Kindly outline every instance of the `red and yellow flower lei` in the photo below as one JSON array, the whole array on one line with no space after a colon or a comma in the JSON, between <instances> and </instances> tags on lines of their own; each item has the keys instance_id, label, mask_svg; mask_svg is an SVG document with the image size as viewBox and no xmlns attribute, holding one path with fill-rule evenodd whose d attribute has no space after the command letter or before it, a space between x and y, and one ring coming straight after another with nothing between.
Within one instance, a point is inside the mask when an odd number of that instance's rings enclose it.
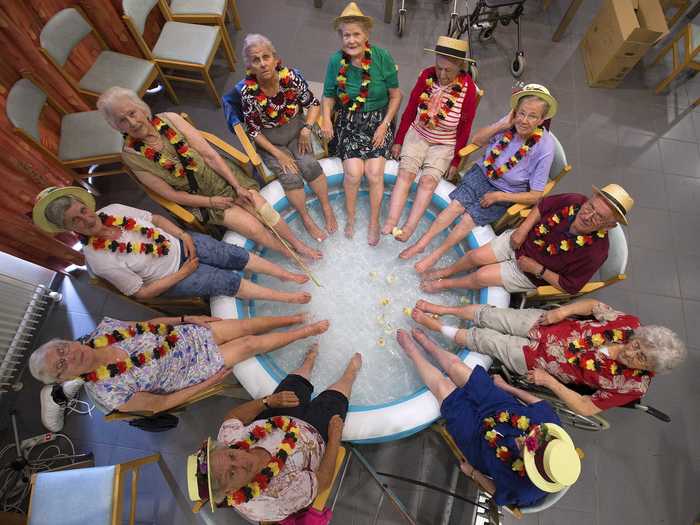
<instances>
[{"instance_id":1,"label":"red and yellow flower lei","mask_svg":"<svg viewBox=\"0 0 700 525\"><path fill-rule=\"evenodd\" d=\"M99 218L105 226L117 227L124 231L137 231L147 239L153 240L153 243L131 242L120 242L99 237L90 237L84 242L96 251L102 250L117 253L151 254L156 257L161 257L168 254L170 249L170 243L164 235L154 228L144 226L137 223L135 219L124 216L114 216L100 213Z\"/></svg>"},{"instance_id":2,"label":"red and yellow flower lei","mask_svg":"<svg viewBox=\"0 0 700 525\"><path fill-rule=\"evenodd\" d=\"M369 93L369 86L371 79L369 71L372 62L371 57L371 48L369 42L365 42L365 46L364 55L361 61L362 74L360 88L358 95L352 100L346 91L347 75L350 59L349 55L342 51L342 57L340 61L340 67L336 78L338 90L338 97L342 105L346 107L351 112L359 111L367 100Z\"/></svg>"},{"instance_id":3,"label":"red and yellow flower lei","mask_svg":"<svg viewBox=\"0 0 700 525\"><path fill-rule=\"evenodd\" d=\"M564 252L569 252L575 249L590 246L597 240L604 239L607 235L607 230L599 230L593 234L583 235L577 235L573 242L567 239L561 240L558 244L546 241L546 240L552 229L564 219L571 223L580 209L579 205L570 205L563 208L558 212L552 213L541 222L534 227L533 232L537 238L533 242L546 254L552 256Z\"/></svg>"},{"instance_id":4,"label":"red and yellow flower lei","mask_svg":"<svg viewBox=\"0 0 700 525\"><path fill-rule=\"evenodd\" d=\"M227 506L233 506L243 504L260 495L268 486L273 477L279 474L295 448L298 440L300 430L296 423L290 418L285 416L276 416L266 420L263 425L257 425L252 428L247 438L230 445L230 448L237 448L249 450L252 445L268 436L274 429L283 430L285 436L271 460L254 478L251 482L226 497Z\"/></svg>"},{"instance_id":5,"label":"red and yellow flower lei","mask_svg":"<svg viewBox=\"0 0 700 525\"><path fill-rule=\"evenodd\" d=\"M270 102L269 97L262 90L254 74L249 70L246 71L245 85L270 120L279 126L286 124L292 118L297 114L298 110L297 95L296 91L290 88L292 79L289 69L278 62L276 66L281 91L284 91L284 107L280 110L276 109Z\"/></svg>"},{"instance_id":6,"label":"red and yellow flower lei","mask_svg":"<svg viewBox=\"0 0 700 525\"><path fill-rule=\"evenodd\" d=\"M180 164L174 162L157 151L146 145L143 141L137 140L129 136L126 137L128 146L150 160L154 162L174 176L179 177L187 175L185 169L195 173L197 165L191 153L188 145L180 133L175 130L171 127L163 120L157 116L153 116L150 122L158 132L168 140L172 144L176 151L180 160Z\"/></svg>"},{"instance_id":7,"label":"red and yellow flower lei","mask_svg":"<svg viewBox=\"0 0 700 525\"><path fill-rule=\"evenodd\" d=\"M439 122L445 120L449 111L453 108L467 81L468 74L465 71L461 70L447 92L447 96L441 106L437 114L430 116L428 109L428 103L430 99L432 89L438 79L434 72L426 78L424 89L419 98L418 113L420 122L430 129L436 128Z\"/></svg>"},{"instance_id":8,"label":"red and yellow flower lei","mask_svg":"<svg viewBox=\"0 0 700 525\"><path fill-rule=\"evenodd\" d=\"M514 439L523 446L527 447L529 451L534 452L547 441L547 433L546 428L538 424L531 424L529 417L513 414L511 414L507 411L500 411L495 416L484 418L482 422L482 427L484 430L484 438L495 451L496 457L505 463L510 464L512 470L522 477L526 475L524 463L522 459L512 453L508 447L499 444L503 436L495 430L496 425L500 423L509 424L514 428L520 432L520 436Z\"/></svg>"},{"instance_id":9,"label":"red and yellow flower lei","mask_svg":"<svg viewBox=\"0 0 700 525\"><path fill-rule=\"evenodd\" d=\"M511 128L505 132L499 142L493 146L483 163L488 178L494 180L500 178L517 164L528 153L531 148L539 142L543 135L543 128L538 127L528 138L525 142L507 161L497 168L493 167L497 159L506 148L511 141L515 133L515 128Z\"/></svg>"},{"instance_id":10,"label":"red and yellow flower lei","mask_svg":"<svg viewBox=\"0 0 700 525\"><path fill-rule=\"evenodd\" d=\"M601 371L600 361L596 358L596 354L593 350L607 343L626 343L634 333L633 330L612 329L599 333L573 340L568 345L564 353L566 359L569 364L580 367L581 369L591 371ZM647 376L653 376L652 372L645 370L629 368L611 359L608 368L609 373L613 376L620 374L627 378Z\"/></svg>"},{"instance_id":11,"label":"red and yellow flower lei","mask_svg":"<svg viewBox=\"0 0 700 525\"><path fill-rule=\"evenodd\" d=\"M127 359L99 367L94 371L79 375L85 382L95 382L109 378L115 377L134 367L141 367L168 354L179 338L174 326L165 324L155 324L140 322L126 328L118 328L110 333L101 335L89 340L85 344L93 348L102 348L133 337L138 334L150 333L164 337L160 345L151 351L144 351L132 355Z\"/></svg>"}]
</instances>

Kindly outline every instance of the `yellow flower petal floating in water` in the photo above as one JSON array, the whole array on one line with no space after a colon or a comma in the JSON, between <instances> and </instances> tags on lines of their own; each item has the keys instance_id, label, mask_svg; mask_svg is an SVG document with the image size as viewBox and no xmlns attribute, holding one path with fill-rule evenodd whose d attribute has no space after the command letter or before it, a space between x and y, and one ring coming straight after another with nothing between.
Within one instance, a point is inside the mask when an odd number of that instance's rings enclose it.
<instances>
[{"instance_id":1,"label":"yellow flower petal floating in water","mask_svg":"<svg viewBox=\"0 0 700 525\"><path fill-rule=\"evenodd\" d=\"M387 284L393 284L397 279L395 275L391 274L386 277Z\"/></svg>"},{"instance_id":2,"label":"yellow flower petal floating in water","mask_svg":"<svg viewBox=\"0 0 700 525\"><path fill-rule=\"evenodd\" d=\"M384 325L386 321L384 316L385 315L381 314L376 317L377 322L381 325Z\"/></svg>"},{"instance_id":3,"label":"yellow flower petal floating in water","mask_svg":"<svg viewBox=\"0 0 700 525\"><path fill-rule=\"evenodd\" d=\"M391 233L393 237L396 237L402 234L403 232L403 230L402 229L398 227L394 227Z\"/></svg>"},{"instance_id":4,"label":"yellow flower petal floating in water","mask_svg":"<svg viewBox=\"0 0 700 525\"><path fill-rule=\"evenodd\" d=\"M390 304L390 299L388 298L383 298L380 300L380 304L384 306Z\"/></svg>"},{"instance_id":5,"label":"yellow flower petal floating in water","mask_svg":"<svg viewBox=\"0 0 700 525\"><path fill-rule=\"evenodd\" d=\"M377 342L380 347L384 347L386 343L384 337L380 337Z\"/></svg>"},{"instance_id":6,"label":"yellow flower petal floating in water","mask_svg":"<svg viewBox=\"0 0 700 525\"><path fill-rule=\"evenodd\" d=\"M413 309L409 307L404 307L403 310L404 315L408 316L406 317L411 317Z\"/></svg>"},{"instance_id":7,"label":"yellow flower petal floating in water","mask_svg":"<svg viewBox=\"0 0 700 525\"><path fill-rule=\"evenodd\" d=\"M469 304L471 304L471 299L467 296L461 296L459 302L464 305Z\"/></svg>"},{"instance_id":8,"label":"yellow flower petal floating in water","mask_svg":"<svg viewBox=\"0 0 700 525\"><path fill-rule=\"evenodd\" d=\"M369 276L372 280L373 279L377 278L378 274L379 273L375 271L371 271L370 273L369 271Z\"/></svg>"}]
</instances>

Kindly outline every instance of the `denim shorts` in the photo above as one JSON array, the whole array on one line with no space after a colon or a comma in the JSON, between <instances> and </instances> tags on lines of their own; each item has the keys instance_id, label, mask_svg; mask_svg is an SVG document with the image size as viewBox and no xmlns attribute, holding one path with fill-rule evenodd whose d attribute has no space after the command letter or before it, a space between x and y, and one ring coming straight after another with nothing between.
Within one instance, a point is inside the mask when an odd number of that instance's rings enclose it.
<instances>
[{"instance_id":1,"label":"denim shorts","mask_svg":"<svg viewBox=\"0 0 700 525\"><path fill-rule=\"evenodd\" d=\"M489 182L480 165L477 162L469 171L464 174L462 180L459 184L449 195L450 198L460 203L471 217L475 224L479 226L483 226L491 223L497 220L504 214L508 207L508 203L496 203L487 208L480 207L480 199L488 192L500 191Z\"/></svg>"}]
</instances>

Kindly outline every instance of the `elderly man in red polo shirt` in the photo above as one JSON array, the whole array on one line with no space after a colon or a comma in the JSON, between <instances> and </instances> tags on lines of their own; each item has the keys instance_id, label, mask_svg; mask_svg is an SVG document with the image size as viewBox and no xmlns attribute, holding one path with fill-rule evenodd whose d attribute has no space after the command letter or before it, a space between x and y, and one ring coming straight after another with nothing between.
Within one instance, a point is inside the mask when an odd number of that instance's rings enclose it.
<instances>
[{"instance_id":1,"label":"elderly man in red polo shirt","mask_svg":"<svg viewBox=\"0 0 700 525\"><path fill-rule=\"evenodd\" d=\"M592 415L612 407L622 406L640 399L648 390L652 377L657 373L665 373L676 367L685 359L687 352L685 345L673 331L661 326L640 326L639 318L619 312L594 299L584 299L553 310L496 308L489 305L441 306L419 300L411 315L419 323L472 350L497 358L511 371L549 389L573 410L582 415ZM454 315L474 323L470 329L459 329L446 325L429 314ZM595 391L592 395L581 395L565 385L584 385ZM587 316L583 320L572 316Z\"/></svg>"},{"instance_id":2,"label":"elderly man in red polo shirt","mask_svg":"<svg viewBox=\"0 0 700 525\"><path fill-rule=\"evenodd\" d=\"M490 286L501 286L510 292L522 292L534 289L538 286L549 285L570 294L575 294L588 282L608 257L609 244L607 232L619 223L628 224L627 215L635 202L627 192L618 184L609 184L600 189L593 186L594 195L590 198L574 193L544 197L517 229L507 230L487 244L469 252L452 265L427 272L421 284L422 291L431 292L452 288L478 289ZM465 276L449 278L458 273L475 271Z\"/></svg>"}]
</instances>

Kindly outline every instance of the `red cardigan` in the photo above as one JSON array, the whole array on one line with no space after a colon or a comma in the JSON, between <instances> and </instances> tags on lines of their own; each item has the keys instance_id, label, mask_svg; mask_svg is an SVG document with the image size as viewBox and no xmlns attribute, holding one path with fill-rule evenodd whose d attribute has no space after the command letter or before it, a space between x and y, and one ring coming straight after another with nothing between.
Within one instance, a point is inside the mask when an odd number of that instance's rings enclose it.
<instances>
[{"instance_id":1,"label":"red cardigan","mask_svg":"<svg viewBox=\"0 0 700 525\"><path fill-rule=\"evenodd\" d=\"M451 163L452 166L458 166L460 161L459 152L466 145L470 135L472 123L475 115L477 103L476 86L471 77L467 75L468 81L466 94L462 106L457 132L454 157ZM425 81L431 74L435 74L435 68L431 66L422 71L412 91L407 105L402 116L400 124L394 140L394 144L403 144L405 136L416 117L420 97L425 87Z\"/></svg>"}]
</instances>

